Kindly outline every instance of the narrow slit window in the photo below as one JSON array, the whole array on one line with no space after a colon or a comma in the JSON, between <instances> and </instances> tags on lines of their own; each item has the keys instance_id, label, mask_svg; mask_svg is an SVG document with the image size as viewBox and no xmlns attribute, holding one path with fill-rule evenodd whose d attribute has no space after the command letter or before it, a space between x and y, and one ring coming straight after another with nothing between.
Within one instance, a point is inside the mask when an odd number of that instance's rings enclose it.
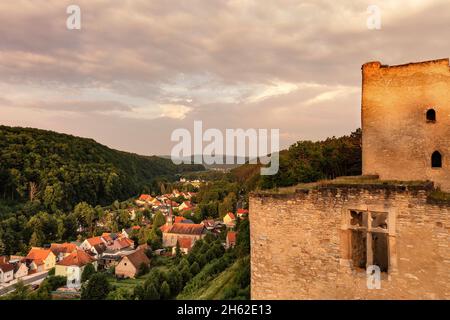
<instances>
[{"instance_id":1,"label":"narrow slit window","mask_svg":"<svg viewBox=\"0 0 450 320\"><path fill-rule=\"evenodd\" d=\"M435 122L436 120L436 111L433 109L429 109L426 113L426 117L427 121L431 122Z\"/></svg>"},{"instance_id":2,"label":"narrow slit window","mask_svg":"<svg viewBox=\"0 0 450 320\"><path fill-rule=\"evenodd\" d=\"M439 151L435 151L432 155L431 160L433 169L434 168L441 168L442 166L442 157Z\"/></svg>"}]
</instances>

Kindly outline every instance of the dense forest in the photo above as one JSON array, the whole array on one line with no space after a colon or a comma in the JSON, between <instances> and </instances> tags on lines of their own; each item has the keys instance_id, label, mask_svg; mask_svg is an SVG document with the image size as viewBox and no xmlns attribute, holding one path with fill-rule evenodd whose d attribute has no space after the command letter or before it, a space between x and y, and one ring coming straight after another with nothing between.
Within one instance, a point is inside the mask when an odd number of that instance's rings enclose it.
<instances>
[{"instance_id":1,"label":"dense forest","mask_svg":"<svg viewBox=\"0 0 450 320\"><path fill-rule=\"evenodd\" d=\"M276 175L270 176L259 176L260 166L247 164L232 170L231 174L240 184L248 190L259 189L267 189L290 186L300 183L312 182L324 179L332 179L339 176L356 175L361 175L361 129L358 129L349 135L338 137L327 138L326 140L314 142L310 141L299 141L291 146L286 150L280 151L280 158L279 171Z\"/></svg>"},{"instance_id":2,"label":"dense forest","mask_svg":"<svg viewBox=\"0 0 450 320\"><path fill-rule=\"evenodd\" d=\"M149 157L113 150L92 140L54 132L28 128L0 126L0 198L4 200L15 200L21 202L28 200L32 201L39 200L47 210L54 212L58 210L70 210L78 203L84 201L93 205L107 205L116 200L124 200L143 191L159 190L158 180L174 180L177 174L187 171L204 170L202 165L184 165L176 166L168 159L163 159L155 156Z\"/></svg>"}]
</instances>

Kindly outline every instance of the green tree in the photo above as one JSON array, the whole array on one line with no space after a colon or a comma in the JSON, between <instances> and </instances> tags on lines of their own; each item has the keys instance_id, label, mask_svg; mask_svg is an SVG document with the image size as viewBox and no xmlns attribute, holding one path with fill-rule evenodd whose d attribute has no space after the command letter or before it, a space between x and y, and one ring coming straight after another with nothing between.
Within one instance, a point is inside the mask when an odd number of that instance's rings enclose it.
<instances>
[{"instance_id":1,"label":"green tree","mask_svg":"<svg viewBox=\"0 0 450 320\"><path fill-rule=\"evenodd\" d=\"M183 282L183 284L187 283L192 278L192 274L191 274L189 266L185 266L180 270Z\"/></svg>"},{"instance_id":2,"label":"green tree","mask_svg":"<svg viewBox=\"0 0 450 320\"><path fill-rule=\"evenodd\" d=\"M160 212L157 212L154 217L153 220L153 228L155 229L160 227L166 223L166 219L164 215Z\"/></svg>"},{"instance_id":3,"label":"green tree","mask_svg":"<svg viewBox=\"0 0 450 320\"><path fill-rule=\"evenodd\" d=\"M134 291L134 295L136 299L141 300L158 300L160 299L160 295L155 285L158 284L153 281L151 281L147 279L144 283L143 285L139 285L135 287Z\"/></svg>"},{"instance_id":4,"label":"green tree","mask_svg":"<svg viewBox=\"0 0 450 320\"><path fill-rule=\"evenodd\" d=\"M96 272L95 268L91 262L84 267L81 277L81 282L85 282L90 279L90 277L96 273Z\"/></svg>"},{"instance_id":5,"label":"green tree","mask_svg":"<svg viewBox=\"0 0 450 320\"><path fill-rule=\"evenodd\" d=\"M167 281L169 285L172 296L174 296L180 292L183 286L183 279L181 273L175 268L171 268L168 273L168 279Z\"/></svg>"},{"instance_id":6,"label":"green tree","mask_svg":"<svg viewBox=\"0 0 450 320\"><path fill-rule=\"evenodd\" d=\"M191 266L190 268L190 272L192 275L196 275L200 270L200 268L199 264L195 261Z\"/></svg>"},{"instance_id":7,"label":"green tree","mask_svg":"<svg viewBox=\"0 0 450 320\"><path fill-rule=\"evenodd\" d=\"M144 263L141 263L139 267L138 274L138 276L142 276L148 273L149 272L149 268L148 264Z\"/></svg>"},{"instance_id":8,"label":"green tree","mask_svg":"<svg viewBox=\"0 0 450 320\"><path fill-rule=\"evenodd\" d=\"M89 232L89 234L93 236L94 234L94 230L96 218L96 212L95 210L92 206L85 202L80 202L75 206L74 213L77 218L77 219L82 225L83 226L88 228Z\"/></svg>"},{"instance_id":9,"label":"green tree","mask_svg":"<svg viewBox=\"0 0 450 320\"><path fill-rule=\"evenodd\" d=\"M239 225L236 242L236 250L239 256L243 257L249 254L250 252L250 238L249 221L247 220L243 220Z\"/></svg>"},{"instance_id":10,"label":"green tree","mask_svg":"<svg viewBox=\"0 0 450 320\"><path fill-rule=\"evenodd\" d=\"M108 280L106 275L102 273L94 274L82 288L81 297L82 300L104 300L108 295L112 288Z\"/></svg>"},{"instance_id":11,"label":"green tree","mask_svg":"<svg viewBox=\"0 0 450 320\"><path fill-rule=\"evenodd\" d=\"M179 242L177 240L175 252L175 257L176 261L178 261L182 258L182 254Z\"/></svg>"},{"instance_id":12,"label":"green tree","mask_svg":"<svg viewBox=\"0 0 450 320\"><path fill-rule=\"evenodd\" d=\"M13 285L14 291L6 296L7 301L8 300L27 300L31 291L29 286L24 284L24 282L20 279L17 283Z\"/></svg>"},{"instance_id":13,"label":"green tree","mask_svg":"<svg viewBox=\"0 0 450 320\"><path fill-rule=\"evenodd\" d=\"M169 286L168 282L164 281L161 286L160 291L160 297L162 300L166 300L170 298L171 294L170 290L170 286Z\"/></svg>"}]
</instances>

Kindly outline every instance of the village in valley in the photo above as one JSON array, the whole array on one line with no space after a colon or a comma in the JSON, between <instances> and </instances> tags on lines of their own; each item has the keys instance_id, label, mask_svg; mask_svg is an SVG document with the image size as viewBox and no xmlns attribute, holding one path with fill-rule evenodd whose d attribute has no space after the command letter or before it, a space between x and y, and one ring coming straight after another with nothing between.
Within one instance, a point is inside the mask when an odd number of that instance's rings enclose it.
<instances>
[{"instance_id":1,"label":"village in valley","mask_svg":"<svg viewBox=\"0 0 450 320\"><path fill-rule=\"evenodd\" d=\"M119 288L119 295L124 295L128 298L140 296L135 292L139 289L145 290L144 280L152 269L163 269L167 274L155 285L158 298L173 298L192 277L206 264L215 258L220 258L235 247L237 239L237 224L248 219L248 209L236 208L219 217L206 217L200 220L198 215L197 192L191 191L180 191L175 188L161 195L142 194L123 203L115 204L121 214L127 213L126 226L118 230L105 230L111 223L111 216L115 216L114 207L105 210L103 217L97 219L92 230L82 225L78 226L78 237L76 241L43 244L40 248L32 246L26 255L0 256L0 295L13 295L15 291L21 290L26 287L28 291L37 290L47 278L57 277L59 281L52 281L52 288L49 292L52 298L65 299L79 299L86 287L93 275L104 274L109 284L107 291L111 292ZM197 190L208 183L198 180L188 180L181 178L178 185L187 190ZM185 259L195 249L207 255L208 261L196 261L195 257ZM171 277L170 273L178 273L174 279L166 279ZM86 238L80 235L91 235ZM160 275L160 271L152 270ZM141 283L141 288L135 288ZM89 299L96 299L90 295Z\"/></svg>"}]
</instances>

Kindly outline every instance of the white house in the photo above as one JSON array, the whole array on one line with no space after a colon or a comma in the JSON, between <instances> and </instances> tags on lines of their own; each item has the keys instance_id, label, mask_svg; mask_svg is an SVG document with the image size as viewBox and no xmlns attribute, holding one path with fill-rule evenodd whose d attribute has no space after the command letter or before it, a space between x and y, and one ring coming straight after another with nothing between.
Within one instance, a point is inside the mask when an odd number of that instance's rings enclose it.
<instances>
[{"instance_id":1,"label":"white house","mask_svg":"<svg viewBox=\"0 0 450 320\"><path fill-rule=\"evenodd\" d=\"M97 270L97 261L85 252L81 250L76 250L62 260L56 264L55 271L55 276L63 276L67 277L67 287L72 288L81 288L81 276L86 265L91 264L94 266L95 270Z\"/></svg>"},{"instance_id":2,"label":"white house","mask_svg":"<svg viewBox=\"0 0 450 320\"><path fill-rule=\"evenodd\" d=\"M14 279L14 265L7 263L4 263L0 264L0 283L5 283L9 282Z\"/></svg>"},{"instance_id":3,"label":"white house","mask_svg":"<svg viewBox=\"0 0 450 320\"><path fill-rule=\"evenodd\" d=\"M98 237L87 238L89 239L84 240L80 246L80 248L86 251L90 251L92 247L97 246L95 245L103 244L107 245L107 241L101 236L96 236Z\"/></svg>"}]
</instances>

